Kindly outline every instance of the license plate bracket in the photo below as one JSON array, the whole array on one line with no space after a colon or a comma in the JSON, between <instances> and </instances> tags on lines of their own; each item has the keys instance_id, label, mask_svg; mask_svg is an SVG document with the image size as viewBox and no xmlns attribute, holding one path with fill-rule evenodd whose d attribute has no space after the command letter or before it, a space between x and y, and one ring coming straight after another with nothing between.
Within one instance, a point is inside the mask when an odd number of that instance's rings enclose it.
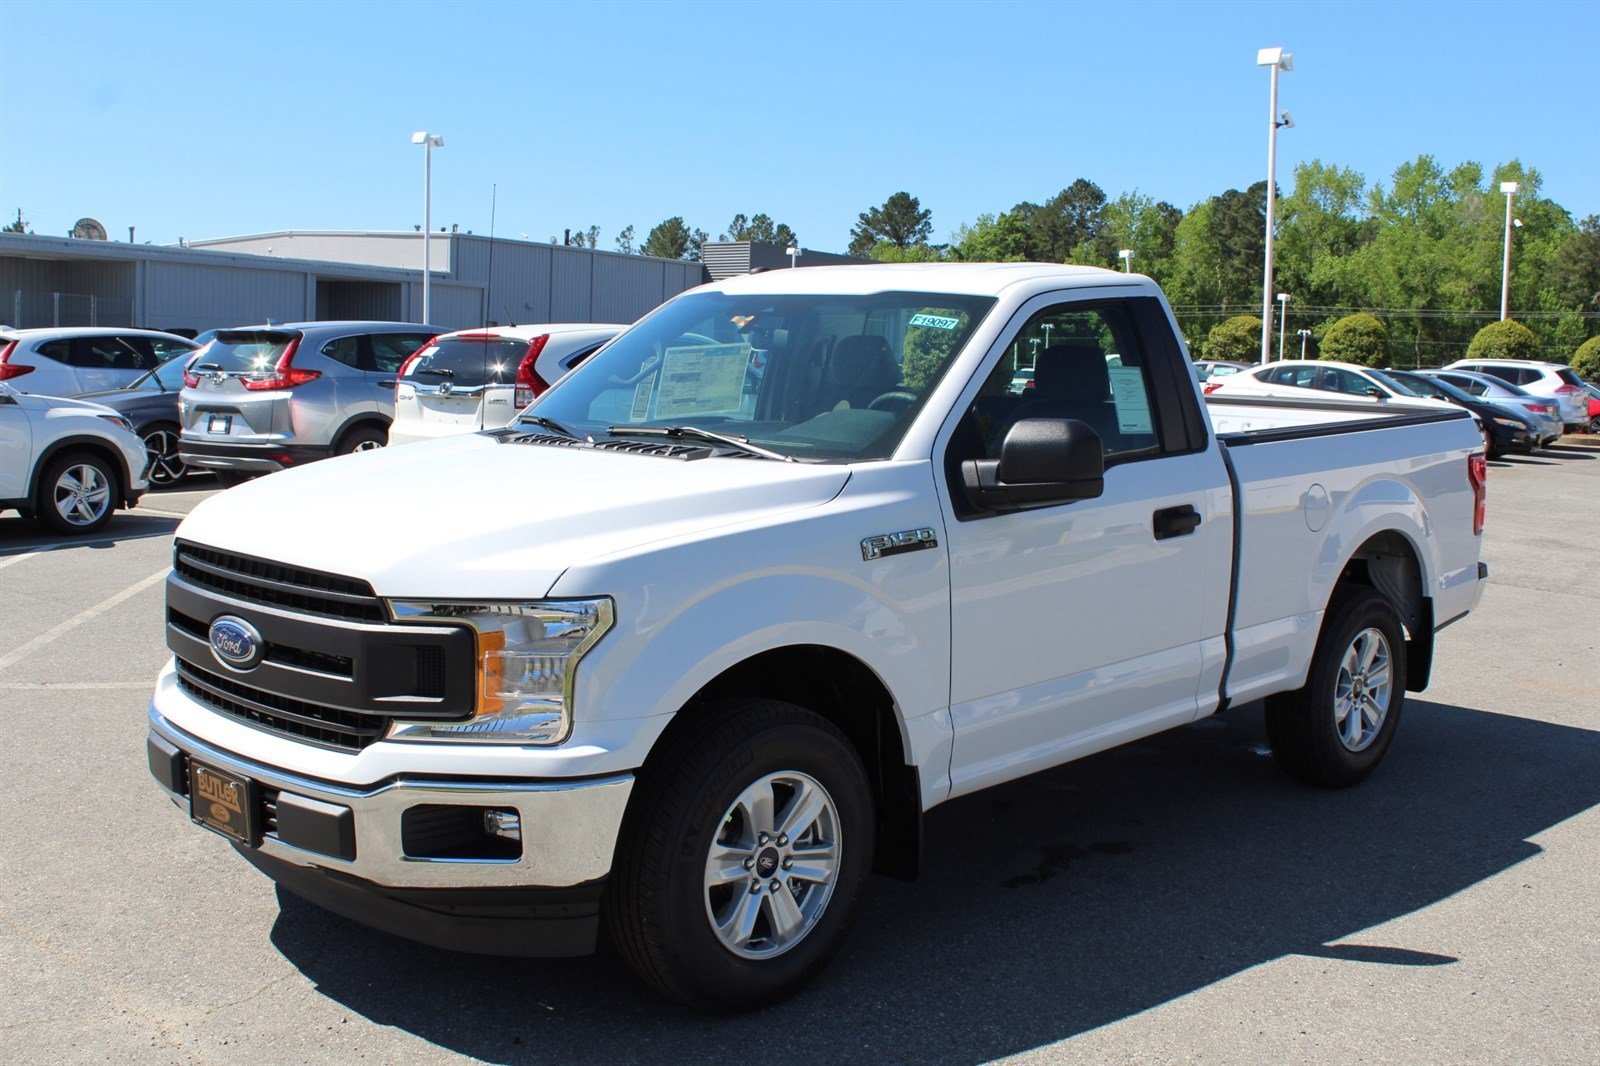
<instances>
[{"instance_id":1,"label":"license plate bracket","mask_svg":"<svg viewBox=\"0 0 1600 1066\"><path fill-rule=\"evenodd\" d=\"M192 821L235 842L252 848L259 842L255 814L257 803L256 784L252 779L190 759L189 779Z\"/></svg>"},{"instance_id":2,"label":"license plate bracket","mask_svg":"<svg viewBox=\"0 0 1600 1066\"><path fill-rule=\"evenodd\" d=\"M231 426L232 416L224 414L212 414L208 415L207 433L225 435L231 432Z\"/></svg>"}]
</instances>

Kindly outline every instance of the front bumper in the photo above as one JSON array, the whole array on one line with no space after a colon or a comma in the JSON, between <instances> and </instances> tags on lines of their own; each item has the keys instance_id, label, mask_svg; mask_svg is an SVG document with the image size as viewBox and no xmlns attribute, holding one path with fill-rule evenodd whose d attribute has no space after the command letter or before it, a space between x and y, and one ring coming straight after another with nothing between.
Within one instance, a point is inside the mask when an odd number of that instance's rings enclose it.
<instances>
[{"instance_id":1,"label":"front bumper","mask_svg":"<svg viewBox=\"0 0 1600 1066\"><path fill-rule=\"evenodd\" d=\"M179 457L187 466L207 470L237 471L244 473L267 473L331 457L332 446L320 445L286 444L275 442L250 444L238 443L213 443L182 436L179 443Z\"/></svg>"},{"instance_id":2,"label":"front bumper","mask_svg":"<svg viewBox=\"0 0 1600 1066\"><path fill-rule=\"evenodd\" d=\"M292 774L222 749L178 728L152 708L148 750L151 772L177 806L188 811L188 762L192 759L248 779L271 794L283 833L268 828L253 849L236 845L252 863L293 892L358 921L439 946L498 954L581 954L593 947L600 889L610 869L615 845L634 780L631 774L572 780L523 781L397 777L368 787L353 787ZM407 854L401 818L408 809L423 805L484 807L516 811L521 825L521 854L515 858L431 858ZM282 820L290 808L302 812L297 826ZM514 920L534 922L530 928L514 928Z\"/></svg>"}]
</instances>

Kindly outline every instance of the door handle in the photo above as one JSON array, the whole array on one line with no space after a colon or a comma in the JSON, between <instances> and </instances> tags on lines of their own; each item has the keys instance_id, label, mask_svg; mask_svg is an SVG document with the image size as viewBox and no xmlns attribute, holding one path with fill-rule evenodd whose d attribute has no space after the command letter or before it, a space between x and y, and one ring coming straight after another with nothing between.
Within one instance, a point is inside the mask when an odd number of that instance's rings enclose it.
<instances>
[{"instance_id":1,"label":"door handle","mask_svg":"<svg viewBox=\"0 0 1600 1066\"><path fill-rule=\"evenodd\" d=\"M1153 533L1156 540L1168 539L1191 534L1200 524L1201 516L1193 505L1182 505L1155 511L1153 515Z\"/></svg>"},{"instance_id":2,"label":"door handle","mask_svg":"<svg viewBox=\"0 0 1600 1066\"><path fill-rule=\"evenodd\" d=\"M392 388L396 385L396 381L393 379L378 381L378 387L387 388Z\"/></svg>"}]
</instances>

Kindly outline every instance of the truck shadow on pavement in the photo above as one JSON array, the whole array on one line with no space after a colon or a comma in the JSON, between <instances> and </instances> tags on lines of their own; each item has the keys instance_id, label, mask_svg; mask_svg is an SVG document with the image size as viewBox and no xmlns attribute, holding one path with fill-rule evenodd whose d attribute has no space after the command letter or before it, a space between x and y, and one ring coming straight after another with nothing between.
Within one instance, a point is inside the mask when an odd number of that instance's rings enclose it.
<instances>
[{"instance_id":1,"label":"truck shadow on pavement","mask_svg":"<svg viewBox=\"0 0 1600 1066\"><path fill-rule=\"evenodd\" d=\"M1600 732L1413 699L1384 767L1361 788L1334 793L1302 787L1280 774L1266 747L1258 705L939 807L927 817L927 864L918 883L871 879L852 937L819 982L789 1002L744 1017L706 1018L658 1000L609 956L556 961L479 958L417 946L336 918L283 892L272 942L328 998L381 1025L398 1027L444 1048L494 1062L709 1058L755 1047L765 1062L858 1059L977 1061L1034 1048L1134 1015L1262 963L1295 953L1383 966L1449 966L1457 959L1392 944L1361 930L1429 906L1540 852L1529 838L1600 802Z\"/></svg>"}]
</instances>

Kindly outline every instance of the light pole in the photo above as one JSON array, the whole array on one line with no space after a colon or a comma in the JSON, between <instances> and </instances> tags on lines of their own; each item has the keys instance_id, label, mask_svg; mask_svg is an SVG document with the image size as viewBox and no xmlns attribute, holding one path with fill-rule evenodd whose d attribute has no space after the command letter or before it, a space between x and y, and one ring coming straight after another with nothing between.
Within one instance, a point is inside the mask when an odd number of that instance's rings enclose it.
<instances>
[{"instance_id":1,"label":"light pole","mask_svg":"<svg viewBox=\"0 0 1600 1066\"><path fill-rule=\"evenodd\" d=\"M1513 222L1512 212L1514 195L1519 191L1520 185L1515 181L1502 181L1499 187L1506 197L1506 206L1504 236L1502 291L1499 316L1502 321L1508 318L1509 282L1509 275L1511 264L1511 241Z\"/></svg>"},{"instance_id":2,"label":"light pole","mask_svg":"<svg viewBox=\"0 0 1600 1066\"><path fill-rule=\"evenodd\" d=\"M1286 334L1286 317L1287 305L1291 298L1289 293L1278 293L1277 298L1280 305L1280 316L1278 360L1282 361L1284 357L1284 346Z\"/></svg>"},{"instance_id":3,"label":"light pole","mask_svg":"<svg viewBox=\"0 0 1600 1066\"><path fill-rule=\"evenodd\" d=\"M791 268L798 266L798 259L803 253L802 249L796 244L788 247L786 251L791 260Z\"/></svg>"},{"instance_id":4,"label":"light pole","mask_svg":"<svg viewBox=\"0 0 1600 1066\"><path fill-rule=\"evenodd\" d=\"M1275 190L1276 138L1279 128L1292 127L1293 123L1287 112L1278 111L1278 80L1280 72L1287 72L1293 69L1292 55L1280 47L1258 49L1257 65L1271 68L1269 112L1268 177L1266 195L1265 241L1262 328L1260 363L1264 365L1270 360L1271 308L1273 289L1273 243L1275 224Z\"/></svg>"},{"instance_id":5,"label":"light pole","mask_svg":"<svg viewBox=\"0 0 1600 1066\"><path fill-rule=\"evenodd\" d=\"M1300 338L1301 346L1301 360L1305 360L1307 356L1307 345L1309 338L1312 334L1311 329L1302 328L1297 330L1297 334Z\"/></svg>"},{"instance_id":6,"label":"light pole","mask_svg":"<svg viewBox=\"0 0 1600 1066\"><path fill-rule=\"evenodd\" d=\"M1121 249L1118 253L1118 257L1122 261L1123 269L1125 273L1131 272L1131 263L1134 253L1132 249Z\"/></svg>"},{"instance_id":7,"label":"light pole","mask_svg":"<svg viewBox=\"0 0 1600 1066\"><path fill-rule=\"evenodd\" d=\"M1044 347L1047 351L1050 346L1050 333L1054 327L1054 323L1046 322L1041 325L1044 336Z\"/></svg>"},{"instance_id":8,"label":"light pole","mask_svg":"<svg viewBox=\"0 0 1600 1066\"><path fill-rule=\"evenodd\" d=\"M443 146L443 137L418 130L412 134L412 143L423 145L425 150L425 181L423 241L422 292L422 310L421 321L425 324L430 321L430 279L431 265L430 250L431 228L431 152L433 148Z\"/></svg>"}]
</instances>

